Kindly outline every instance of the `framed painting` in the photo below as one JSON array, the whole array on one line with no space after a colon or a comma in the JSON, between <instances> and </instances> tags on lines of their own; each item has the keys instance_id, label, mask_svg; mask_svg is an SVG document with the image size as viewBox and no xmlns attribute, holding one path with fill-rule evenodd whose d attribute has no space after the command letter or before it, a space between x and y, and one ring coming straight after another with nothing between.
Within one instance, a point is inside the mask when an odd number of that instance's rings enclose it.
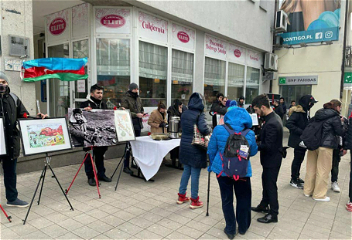
<instances>
[{"instance_id":1,"label":"framed painting","mask_svg":"<svg viewBox=\"0 0 352 240\"><path fill-rule=\"evenodd\" d=\"M116 110L114 111L115 115L115 122L117 137L119 142L132 141L136 140L135 139L135 134L133 125L131 115L129 110Z\"/></svg>"}]
</instances>

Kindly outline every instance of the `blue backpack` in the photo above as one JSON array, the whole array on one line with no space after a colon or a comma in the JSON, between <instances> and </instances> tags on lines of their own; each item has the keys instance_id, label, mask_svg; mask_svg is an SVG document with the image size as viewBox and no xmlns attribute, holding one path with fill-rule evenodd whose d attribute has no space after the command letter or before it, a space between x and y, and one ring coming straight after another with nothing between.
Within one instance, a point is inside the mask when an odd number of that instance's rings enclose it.
<instances>
[{"instance_id":1,"label":"blue backpack","mask_svg":"<svg viewBox=\"0 0 352 240\"><path fill-rule=\"evenodd\" d=\"M250 130L251 129L246 129L241 132L237 133L232 129L230 125L224 123L223 127L227 130L230 135L227 140L225 147L224 154L219 153L222 161L222 170L217 177L220 177L224 173L229 177L234 179L236 181L246 176L248 167L250 148L247 140L245 137Z\"/></svg>"}]
</instances>

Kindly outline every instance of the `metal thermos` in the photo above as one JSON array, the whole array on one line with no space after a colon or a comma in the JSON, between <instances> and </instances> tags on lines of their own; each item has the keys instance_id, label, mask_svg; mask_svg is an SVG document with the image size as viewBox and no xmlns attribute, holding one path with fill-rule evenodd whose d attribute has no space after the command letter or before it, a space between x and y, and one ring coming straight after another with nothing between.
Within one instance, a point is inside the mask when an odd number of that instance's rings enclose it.
<instances>
[{"instance_id":1,"label":"metal thermos","mask_svg":"<svg viewBox=\"0 0 352 240\"><path fill-rule=\"evenodd\" d=\"M173 115L170 119L169 124L169 128L168 130L170 138L179 138L179 129L180 117L174 116Z\"/></svg>"}]
</instances>

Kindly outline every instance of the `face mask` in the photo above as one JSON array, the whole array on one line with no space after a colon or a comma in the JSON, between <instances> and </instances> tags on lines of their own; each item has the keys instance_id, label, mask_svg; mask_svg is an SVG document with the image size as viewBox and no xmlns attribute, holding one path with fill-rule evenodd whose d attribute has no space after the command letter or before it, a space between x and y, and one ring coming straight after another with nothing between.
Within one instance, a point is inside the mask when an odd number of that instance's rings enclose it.
<instances>
[{"instance_id":1,"label":"face mask","mask_svg":"<svg viewBox=\"0 0 352 240\"><path fill-rule=\"evenodd\" d=\"M0 84L0 93L5 93L7 90L8 86L6 85Z\"/></svg>"}]
</instances>

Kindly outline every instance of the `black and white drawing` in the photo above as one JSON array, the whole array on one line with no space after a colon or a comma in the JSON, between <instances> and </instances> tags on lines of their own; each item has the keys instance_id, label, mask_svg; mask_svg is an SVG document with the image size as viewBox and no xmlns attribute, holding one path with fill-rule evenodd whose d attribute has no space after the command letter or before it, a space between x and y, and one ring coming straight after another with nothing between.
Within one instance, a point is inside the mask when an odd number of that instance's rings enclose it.
<instances>
[{"instance_id":1,"label":"black and white drawing","mask_svg":"<svg viewBox=\"0 0 352 240\"><path fill-rule=\"evenodd\" d=\"M69 129L72 141L73 147L80 147L103 146L109 146L116 145L117 141L113 110L96 110L86 111L82 109L69 109L68 114Z\"/></svg>"}]
</instances>

